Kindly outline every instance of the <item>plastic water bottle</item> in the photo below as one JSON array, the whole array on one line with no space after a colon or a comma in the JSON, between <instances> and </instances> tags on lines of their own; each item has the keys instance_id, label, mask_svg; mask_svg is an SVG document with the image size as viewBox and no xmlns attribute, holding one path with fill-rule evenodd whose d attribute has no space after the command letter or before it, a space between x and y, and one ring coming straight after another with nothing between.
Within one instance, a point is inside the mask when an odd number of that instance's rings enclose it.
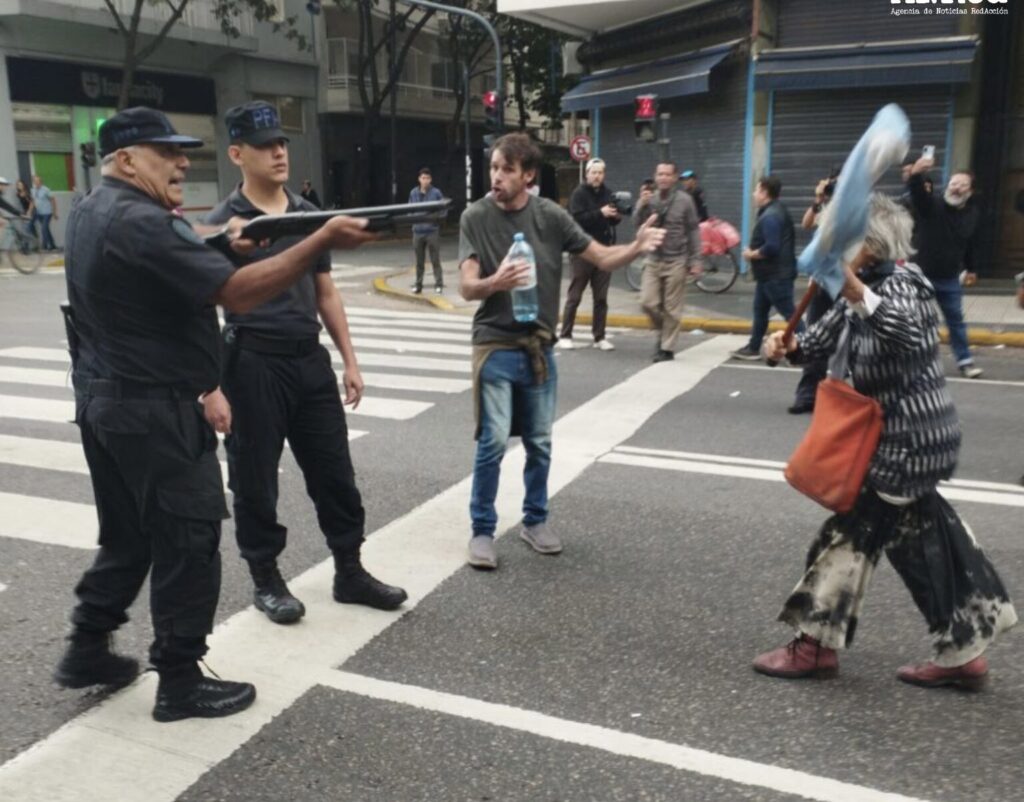
<instances>
[{"instance_id":1,"label":"plastic water bottle","mask_svg":"<svg viewBox=\"0 0 1024 802\"><path fill-rule=\"evenodd\" d=\"M526 284L511 289L513 316L517 322L528 323L537 320L539 309L538 304L536 263L533 249L526 240L523 233L515 233L513 244L508 254L508 259L517 262L526 262L529 267L528 280Z\"/></svg>"}]
</instances>

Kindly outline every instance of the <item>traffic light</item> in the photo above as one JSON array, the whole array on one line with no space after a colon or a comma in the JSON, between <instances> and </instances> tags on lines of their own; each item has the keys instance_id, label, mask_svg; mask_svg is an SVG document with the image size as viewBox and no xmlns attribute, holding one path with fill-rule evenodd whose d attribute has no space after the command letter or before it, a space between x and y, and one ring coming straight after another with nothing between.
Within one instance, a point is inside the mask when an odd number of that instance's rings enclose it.
<instances>
[{"instance_id":1,"label":"traffic light","mask_svg":"<svg viewBox=\"0 0 1024 802\"><path fill-rule=\"evenodd\" d=\"M87 168L95 166L97 162L96 145L91 142L80 143L80 156L82 165Z\"/></svg>"},{"instance_id":2,"label":"traffic light","mask_svg":"<svg viewBox=\"0 0 1024 802\"><path fill-rule=\"evenodd\" d=\"M656 94L638 95L635 99L635 108L634 119L636 139L645 142L654 142L657 138L656 130L658 115L658 99Z\"/></svg>"},{"instance_id":3,"label":"traffic light","mask_svg":"<svg viewBox=\"0 0 1024 802\"><path fill-rule=\"evenodd\" d=\"M484 108L486 128L488 132L501 133L502 123L501 107L503 102L500 94L495 90L488 90L482 94L482 100Z\"/></svg>"}]
</instances>

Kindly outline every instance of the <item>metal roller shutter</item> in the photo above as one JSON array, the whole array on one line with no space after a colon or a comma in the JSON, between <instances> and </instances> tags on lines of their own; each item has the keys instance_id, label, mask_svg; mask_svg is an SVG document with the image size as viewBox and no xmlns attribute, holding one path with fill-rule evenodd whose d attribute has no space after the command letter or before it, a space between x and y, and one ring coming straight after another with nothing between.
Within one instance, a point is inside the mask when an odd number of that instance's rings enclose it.
<instances>
[{"instance_id":1,"label":"metal roller shutter","mask_svg":"<svg viewBox=\"0 0 1024 802\"><path fill-rule=\"evenodd\" d=\"M781 0L775 47L808 47L863 42L892 41L957 35L962 17L951 15L928 15L892 16L890 0Z\"/></svg>"},{"instance_id":2,"label":"metal roller shutter","mask_svg":"<svg viewBox=\"0 0 1024 802\"><path fill-rule=\"evenodd\" d=\"M672 156L681 170L692 169L699 175L710 213L730 221L739 227L742 214L742 168L743 164L746 75L745 61L722 66L711 73L711 90L705 94L676 98L660 103L660 109L671 113L670 130ZM607 185L613 189L627 189L635 194L642 180L653 175L658 158L658 147L635 141L632 107L605 110L601 119L600 154L607 162ZM632 237L632 226L625 222L620 228L620 242Z\"/></svg>"},{"instance_id":3,"label":"metal roller shutter","mask_svg":"<svg viewBox=\"0 0 1024 802\"><path fill-rule=\"evenodd\" d=\"M949 87L916 87L818 92L775 92L771 144L771 172L782 180L783 198L798 227L798 248L809 240L809 233L799 228L799 222L806 208L812 203L815 185L826 176L833 165L840 166L880 108L888 103L898 103L909 116L912 132L911 155L919 154L925 144L936 145L936 169L933 180L942 182L941 170L946 157L948 124L951 107L951 93ZM893 194L902 191L898 167L884 176L879 189Z\"/></svg>"}]
</instances>

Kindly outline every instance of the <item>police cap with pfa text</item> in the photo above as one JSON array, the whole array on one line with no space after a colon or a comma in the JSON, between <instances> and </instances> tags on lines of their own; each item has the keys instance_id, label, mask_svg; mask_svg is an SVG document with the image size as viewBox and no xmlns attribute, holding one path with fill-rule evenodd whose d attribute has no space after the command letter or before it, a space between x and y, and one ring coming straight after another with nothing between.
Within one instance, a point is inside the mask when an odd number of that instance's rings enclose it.
<instances>
[{"instance_id":1,"label":"police cap with pfa text","mask_svg":"<svg viewBox=\"0 0 1024 802\"><path fill-rule=\"evenodd\" d=\"M203 146L202 140L189 136L178 134L164 113L148 107L133 107L119 112L107 120L101 125L98 133L100 156L104 157L122 148L137 144L160 143L175 144L184 148L194 148Z\"/></svg>"},{"instance_id":2,"label":"police cap with pfa text","mask_svg":"<svg viewBox=\"0 0 1024 802\"><path fill-rule=\"evenodd\" d=\"M265 101L253 101L230 109L224 114L230 140L234 142L241 142L257 147L279 140L288 141L288 137L284 134L276 108Z\"/></svg>"}]
</instances>

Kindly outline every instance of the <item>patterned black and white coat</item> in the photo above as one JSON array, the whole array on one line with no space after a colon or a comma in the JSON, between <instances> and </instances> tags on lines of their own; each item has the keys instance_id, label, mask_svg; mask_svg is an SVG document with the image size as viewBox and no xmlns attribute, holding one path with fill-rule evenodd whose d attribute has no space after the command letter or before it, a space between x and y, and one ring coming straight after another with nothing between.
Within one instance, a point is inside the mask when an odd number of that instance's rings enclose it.
<instances>
[{"instance_id":1,"label":"patterned black and white coat","mask_svg":"<svg viewBox=\"0 0 1024 802\"><path fill-rule=\"evenodd\" d=\"M865 280L871 290L863 303L852 305L841 297L827 314L798 337L798 349L789 356L793 363L832 356L845 326L851 326L849 375L855 390L878 401L884 412L883 433L865 483L880 493L906 498L918 498L933 490L940 480L950 478L956 467L962 435L956 410L949 392L939 354L938 310L933 287L916 265L883 263Z\"/></svg>"}]
</instances>

